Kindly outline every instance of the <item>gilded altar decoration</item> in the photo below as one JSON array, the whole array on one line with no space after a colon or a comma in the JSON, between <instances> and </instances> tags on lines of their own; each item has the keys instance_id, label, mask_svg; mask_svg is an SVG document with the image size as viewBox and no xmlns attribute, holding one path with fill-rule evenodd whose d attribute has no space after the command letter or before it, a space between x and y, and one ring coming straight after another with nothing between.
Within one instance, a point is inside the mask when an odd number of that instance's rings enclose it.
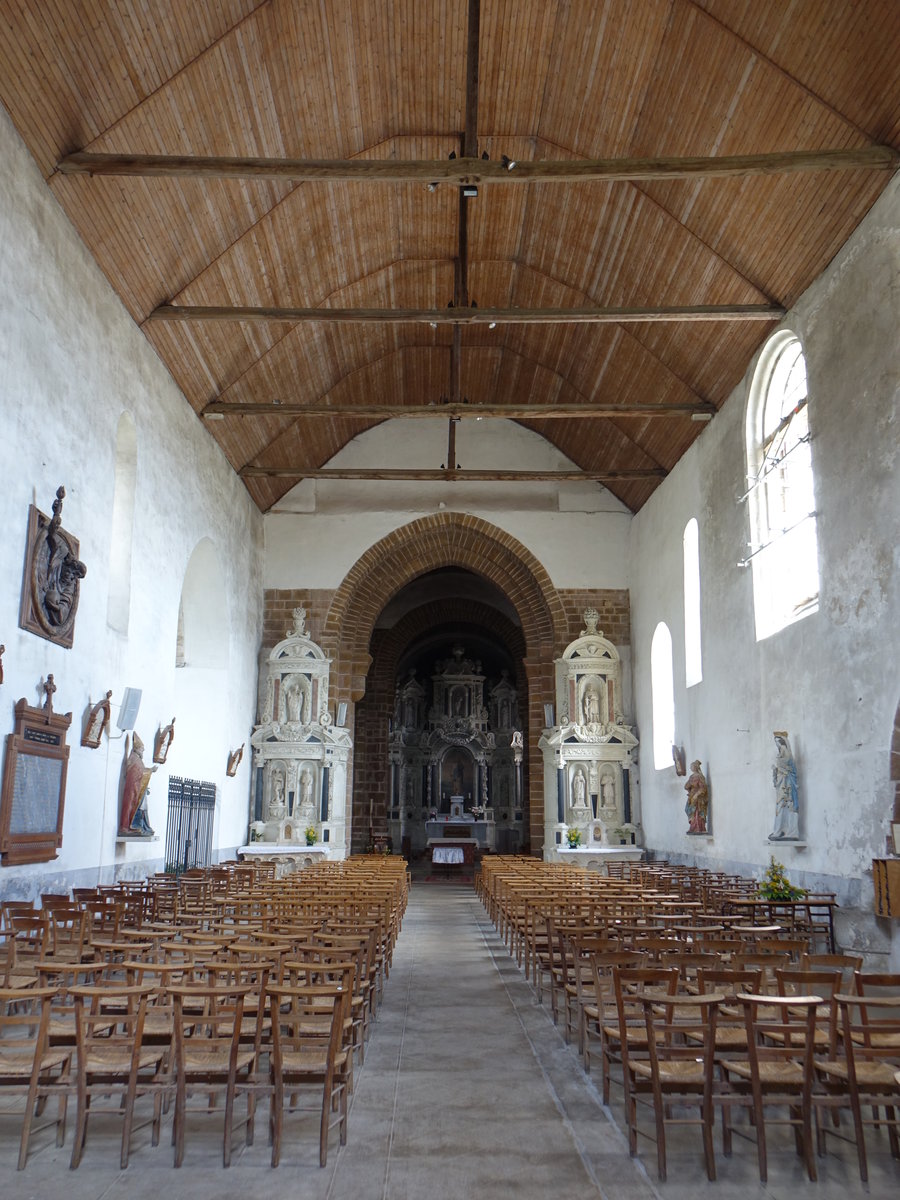
<instances>
[{"instance_id":1,"label":"gilded altar decoration","mask_svg":"<svg viewBox=\"0 0 900 1200\"><path fill-rule=\"evenodd\" d=\"M23 583L19 621L20 627L68 649L73 645L75 620L79 598L80 581L85 577L87 568L79 559L79 541L62 527L62 509L66 489L60 485L53 502L51 519L31 504L29 512Z\"/></svg>"}]
</instances>

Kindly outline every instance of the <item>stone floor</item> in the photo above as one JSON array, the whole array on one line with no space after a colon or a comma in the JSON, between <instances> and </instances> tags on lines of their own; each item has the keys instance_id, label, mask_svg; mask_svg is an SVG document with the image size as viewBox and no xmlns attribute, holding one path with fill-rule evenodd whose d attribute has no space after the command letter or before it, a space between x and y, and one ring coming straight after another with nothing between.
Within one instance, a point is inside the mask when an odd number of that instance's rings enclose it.
<instances>
[{"instance_id":1,"label":"stone floor","mask_svg":"<svg viewBox=\"0 0 900 1200\"><path fill-rule=\"evenodd\" d=\"M669 1182L656 1182L654 1144L642 1139L639 1159L628 1158L620 1108L604 1109L593 1083L584 1077L575 1049L567 1046L504 949L470 887L436 881L414 885L392 971L352 1102L347 1146L341 1149L333 1135L326 1169L318 1168L316 1129L294 1118L287 1124L280 1168L271 1171L263 1117L252 1148L236 1143L231 1169L221 1168L221 1124L200 1118L188 1128L185 1165L175 1171L166 1128L160 1147L151 1147L147 1127L135 1132L129 1168L118 1171L118 1128L112 1118L94 1117L80 1168L68 1170L72 1123L65 1149L57 1150L48 1131L36 1138L25 1172L15 1172L19 1119L0 1111L0 1174L3 1200L64 1196L68 1200L252 1199L277 1194L311 1200L463 1200L481 1196L566 1200L594 1196L632 1200L663 1195L678 1200L695 1200L697 1190L724 1200L751 1195L784 1198L805 1195L830 1200L865 1194L896 1200L900 1171L877 1134L872 1140L869 1191L859 1182L854 1149L840 1147L819 1161L820 1182L809 1183L788 1139L772 1131L768 1186L759 1186L754 1143L738 1138L730 1160L717 1153L719 1182L706 1181L697 1129L685 1129L669 1141Z\"/></svg>"}]
</instances>

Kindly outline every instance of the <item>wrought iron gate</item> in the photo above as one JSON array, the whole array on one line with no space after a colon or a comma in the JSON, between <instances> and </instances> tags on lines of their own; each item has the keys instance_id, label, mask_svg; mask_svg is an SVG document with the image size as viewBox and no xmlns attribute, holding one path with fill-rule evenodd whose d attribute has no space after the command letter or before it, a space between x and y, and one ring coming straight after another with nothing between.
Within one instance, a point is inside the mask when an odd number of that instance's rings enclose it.
<instances>
[{"instance_id":1,"label":"wrought iron gate","mask_svg":"<svg viewBox=\"0 0 900 1200\"><path fill-rule=\"evenodd\" d=\"M216 794L216 787L213 783L170 776L169 781L165 857L166 871L178 874L191 868L209 865L211 860Z\"/></svg>"}]
</instances>

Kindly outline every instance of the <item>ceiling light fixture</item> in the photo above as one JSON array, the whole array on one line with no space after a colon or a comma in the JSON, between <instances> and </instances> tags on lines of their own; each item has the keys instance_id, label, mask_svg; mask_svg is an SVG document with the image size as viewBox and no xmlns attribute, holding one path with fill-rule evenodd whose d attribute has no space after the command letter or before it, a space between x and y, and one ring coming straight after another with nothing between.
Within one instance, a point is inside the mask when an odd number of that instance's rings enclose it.
<instances>
[{"instance_id":1,"label":"ceiling light fixture","mask_svg":"<svg viewBox=\"0 0 900 1200\"><path fill-rule=\"evenodd\" d=\"M699 422L703 423L711 421L713 417L713 413L703 412L696 412L691 414L691 420L695 422Z\"/></svg>"},{"instance_id":2,"label":"ceiling light fixture","mask_svg":"<svg viewBox=\"0 0 900 1200\"><path fill-rule=\"evenodd\" d=\"M491 331L497 327L497 321L493 321L489 323L488 327Z\"/></svg>"},{"instance_id":3,"label":"ceiling light fixture","mask_svg":"<svg viewBox=\"0 0 900 1200\"><path fill-rule=\"evenodd\" d=\"M478 194L477 186L471 184L467 185L464 185L462 189L463 195L468 198L477 198Z\"/></svg>"},{"instance_id":4,"label":"ceiling light fixture","mask_svg":"<svg viewBox=\"0 0 900 1200\"><path fill-rule=\"evenodd\" d=\"M213 412L205 412L201 415L207 420L224 420L225 415L224 413L212 411Z\"/></svg>"}]
</instances>

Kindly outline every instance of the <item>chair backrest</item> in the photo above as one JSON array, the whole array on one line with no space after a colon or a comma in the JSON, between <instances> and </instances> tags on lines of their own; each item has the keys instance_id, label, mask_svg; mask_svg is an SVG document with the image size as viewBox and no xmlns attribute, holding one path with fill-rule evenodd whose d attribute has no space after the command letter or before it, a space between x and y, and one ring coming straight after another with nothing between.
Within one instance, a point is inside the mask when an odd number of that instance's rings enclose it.
<instances>
[{"instance_id":1,"label":"chair backrest","mask_svg":"<svg viewBox=\"0 0 900 1200\"><path fill-rule=\"evenodd\" d=\"M865 1063L873 1065L867 1072L870 1081L889 1091L900 1061L900 984L893 993L883 992L877 995L854 995L839 993L836 998L839 1009L845 1056L854 1081Z\"/></svg>"},{"instance_id":2,"label":"chair backrest","mask_svg":"<svg viewBox=\"0 0 900 1200\"><path fill-rule=\"evenodd\" d=\"M741 993L736 996L744 1011L748 1058L752 1077L762 1078L765 1069L769 1064L784 1067L791 1062L800 1066L799 1089L808 1092L812 1085L812 1069L817 1011L823 1003L822 995L808 995L776 996L765 994ZM782 1071L779 1076L779 1087L789 1090L799 1090L792 1072Z\"/></svg>"}]
</instances>

